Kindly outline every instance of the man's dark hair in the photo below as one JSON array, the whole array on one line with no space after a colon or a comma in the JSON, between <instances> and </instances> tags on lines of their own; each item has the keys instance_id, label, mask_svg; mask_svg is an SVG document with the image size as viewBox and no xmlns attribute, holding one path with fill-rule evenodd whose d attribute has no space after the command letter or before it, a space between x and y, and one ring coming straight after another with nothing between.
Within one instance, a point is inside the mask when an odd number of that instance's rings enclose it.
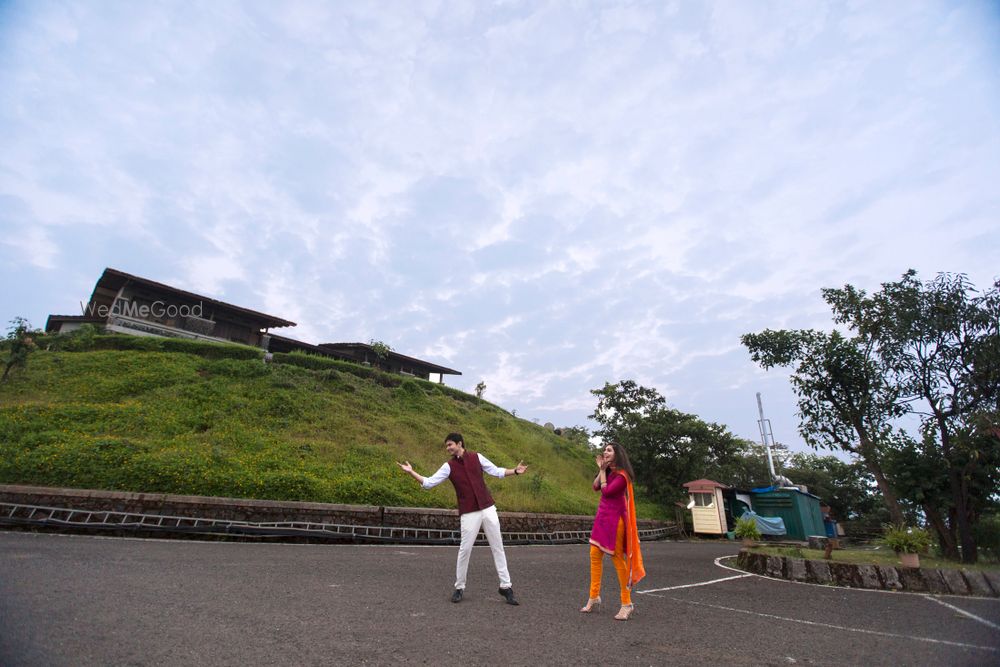
<instances>
[{"instance_id":1,"label":"man's dark hair","mask_svg":"<svg viewBox=\"0 0 1000 667\"><path fill-rule=\"evenodd\" d=\"M446 443L449 441L451 441L461 445L464 450L465 448L464 440L461 433L454 432L447 435L444 441Z\"/></svg>"}]
</instances>

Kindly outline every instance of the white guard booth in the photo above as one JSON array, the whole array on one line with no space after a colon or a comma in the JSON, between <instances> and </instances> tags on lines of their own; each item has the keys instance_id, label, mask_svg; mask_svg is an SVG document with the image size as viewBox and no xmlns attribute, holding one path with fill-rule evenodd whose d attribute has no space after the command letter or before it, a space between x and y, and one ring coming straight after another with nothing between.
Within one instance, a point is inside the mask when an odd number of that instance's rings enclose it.
<instances>
[{"instance_id":1,"label":"white guard booth","mask_svg":"<svg viewBox=\"0 0 1000 667\"><path fill-rule=\"evenodd\" d=\"M689 494L689 501L688 506L691 510L693 522L693 533L721 535L727 533L727 528L722 491L728 487L712 480L700 479L683 484Z\"/></svg>"}]
</instances>

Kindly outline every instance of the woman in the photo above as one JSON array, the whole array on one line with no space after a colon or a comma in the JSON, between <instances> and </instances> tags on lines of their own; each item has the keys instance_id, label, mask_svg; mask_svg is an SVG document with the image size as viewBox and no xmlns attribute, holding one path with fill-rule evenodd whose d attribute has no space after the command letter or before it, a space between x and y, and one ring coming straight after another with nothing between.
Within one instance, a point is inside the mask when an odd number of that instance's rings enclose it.
<instances>
[{"instance_id":1,"label":"woman","mask_svg":"<svg viewBox=\"0 0 1000 667\"><path fill-rule=\"evenodd\" d=\"M612 442L595 458L599 471L593 483L594 490L600 492L601 496L590 539L591 582L588 603L579 611L589 613L601 603L600 592L604 554L610 555L618 577L621 591L621 608L614 619L627 621L635 609L631 599L631 587L645 576L640 550L636 523L633 485L634 473L625 450L619 443Z\"/></svg>"}]
</instances>

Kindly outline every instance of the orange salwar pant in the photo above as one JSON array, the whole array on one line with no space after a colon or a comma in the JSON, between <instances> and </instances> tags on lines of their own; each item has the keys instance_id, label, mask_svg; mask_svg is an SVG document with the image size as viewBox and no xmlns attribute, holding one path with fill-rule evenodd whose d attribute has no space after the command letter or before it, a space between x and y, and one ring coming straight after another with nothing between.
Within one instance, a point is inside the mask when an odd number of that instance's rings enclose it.
<instances>
[{"instance_id":1,"label":"orange salwar pant","mask_svg":"<svg viewBox=\"0 0 1000 667\"><path fill-rule=\"evenodd\" d=\"M621 605L631 605L631 594L628 584L628 567L624 553L625 535L625 526L623 521L619 520L616 538L615 554L611 557L612 563L616 571L621 591ZM590 545L590 585L589 598L595 598L600 595L602 574L603 574L603 558L605 553L596 546Z\"/></svg>"}]
</instances>

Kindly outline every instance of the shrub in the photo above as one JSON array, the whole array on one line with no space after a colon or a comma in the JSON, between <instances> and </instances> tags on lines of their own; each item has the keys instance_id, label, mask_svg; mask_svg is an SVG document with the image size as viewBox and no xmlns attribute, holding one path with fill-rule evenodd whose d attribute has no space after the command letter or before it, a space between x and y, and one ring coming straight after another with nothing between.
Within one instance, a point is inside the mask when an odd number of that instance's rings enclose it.
<instances>
[{"instance_id":1,"label":"shrub","mask_svg":"<svg viewBox=\"0 0 1000 667\"><path fill-rule=\"evenodd\" d=\"M264 353L262 349L245 345L233 343L217 343L208 341L194 340L179 338L161 338L161 350L169 352L181 352L200 356L211 359L262 359Z\"/></svg>"},{"instance_id":2,"label":"shrub","mask_svg":"<svg viewBox=\"0 0 1000 667\"><path fill-rule=\"evenodd\" d=\"M973 530L980 556L986 559L994 561L1000 561L1000 514L994 513L982 515Z\"/></svg>"},{"instance_id":3,"label":"shrub","mask_svg":"<svg viewBox=\"0 0 1000 667\"><path fill-rule=\"evenodd\" d=\"M737 519L734 535L740 539L758 541L762 536L755 520L751 517L741 517Z\"/></svg>"},{"instance_id":4,"label":"shrub","mask_svg":"<svg viewBox=\"0 0 1000 667\"><path fill-rule=\"evenodd\" d=\"M901 524L896 525L886 524L884 528L884 532L881 542L897 553L923 553L927 551L932 541L929 532L923 529L905 526Z\"/></svg>"},{"instance_id":5,"label":"shrub","mask_svg":"<svg viewBox=\"0 0 1000 667\"><path fill-rule=\"evenodd\" d=\"M334 359L312 354L302 352L282 353L281 352L272 354L272 362L291 365L314 370L319 370L336 369L339 363Z\"/></svg>"}]
</instances>

